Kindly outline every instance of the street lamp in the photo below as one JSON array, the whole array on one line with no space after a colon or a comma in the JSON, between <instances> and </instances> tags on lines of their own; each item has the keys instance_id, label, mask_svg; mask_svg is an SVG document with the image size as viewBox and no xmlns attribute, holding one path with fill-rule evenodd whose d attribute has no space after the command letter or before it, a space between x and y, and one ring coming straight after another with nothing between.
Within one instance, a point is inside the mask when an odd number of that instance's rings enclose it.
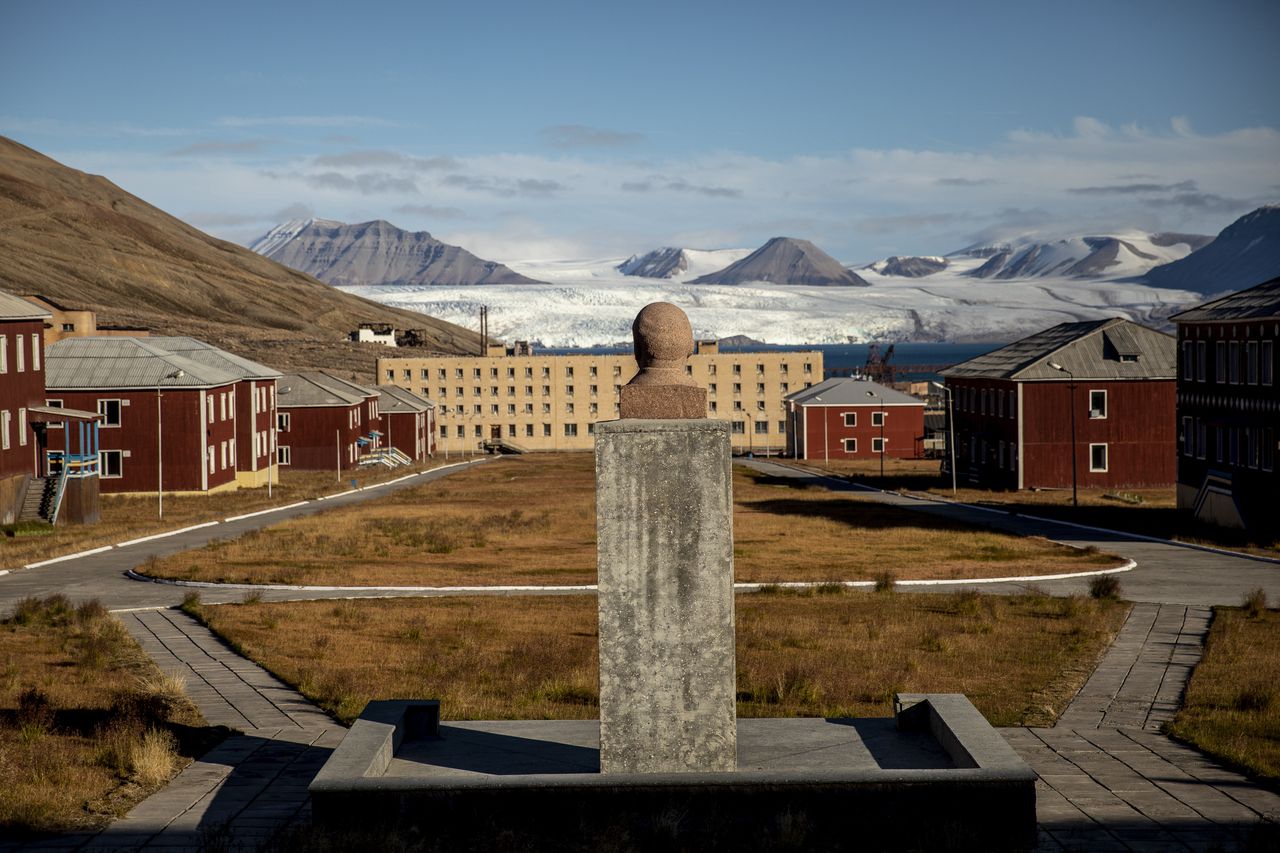
<instances>
[{"instance_id":1,"label":"street lamp","mask_svg":"<svg viewBox=\"0 0 1280 853\"><path fill-rule=\"evenodd\" d=\"M1066 373L1069 377L1069 396L1071 439L1072 477L1072 489L1073 507L1078 507L1078 492L1076 425L1074 391L1074 376L1072 372L1057 362L1049 361L1048 366L1052 369Z\"/></svg>"},{"instance_id":2,"label":"street lamp","mask_svg":"<svg viewBox=\"0 0 1280 853\"><path fill-rule=\"evenodd\" d=\"M743 413L747 421L746 425L748 438L748 458L753 458L753 446L754 422L752 413L748 411L744 411Z\"/></svg>"},{"instance_id":3,"label":"street lamp","mask_svg":"<svg viewBox=\"0 0 1280 853\"><path fill-rule=\"evenodd\" d=\"M156 389L157 413L157 480L158 518L163 518L163 441L162 408L161 402L162 398L161 386L158 382ZM186 375L184 370L178 369L163 376L161 381L179 379Z\"/></svg>"},{"instance_id":4,"label":"street lamp","mask_svg":"<svg viewBox=\"0 0 1280 853\"><path fill-rule=\"evenodd\" d=\"M880 448L879 452L880 464L880 479L883 480L884 474L884 456L885 452L884 435L884 420L885 414L883 410L883 400L873 391L869 390L865 392L867 396L876 399L877 403L881 410L879 413L880 426ZM876 413L872 413L874 418Z\"/></svg>"}]
</instances>

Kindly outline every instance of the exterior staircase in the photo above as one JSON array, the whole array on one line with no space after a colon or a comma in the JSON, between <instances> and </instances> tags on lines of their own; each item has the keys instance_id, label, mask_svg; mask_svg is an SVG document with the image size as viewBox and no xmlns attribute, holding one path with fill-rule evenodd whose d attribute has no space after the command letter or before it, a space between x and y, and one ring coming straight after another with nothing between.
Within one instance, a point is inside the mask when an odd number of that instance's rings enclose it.
<instances>
[{"instance_id":1,"label":"exterior staircase","mask_svg":"<svg viewBox=\"0 0 1280 853\"><path fill-rule=\"evenodd\" d=\"M528 452L527 448L508 439L502 438L493 438L483 442L482 447L485 451L491 454L523 454Z\"/></svg>"},{"instance_id":2,"label":"exterior staircase","mask_svg":"<svg viewBox=\"0 0 1280 853\"><path fill-rule=\"evenodd\" d=\"M32 477L29 481L24 501L17 518L18 522L51 521L57 488L57 478Z\"/></svg>"}]
</instances>

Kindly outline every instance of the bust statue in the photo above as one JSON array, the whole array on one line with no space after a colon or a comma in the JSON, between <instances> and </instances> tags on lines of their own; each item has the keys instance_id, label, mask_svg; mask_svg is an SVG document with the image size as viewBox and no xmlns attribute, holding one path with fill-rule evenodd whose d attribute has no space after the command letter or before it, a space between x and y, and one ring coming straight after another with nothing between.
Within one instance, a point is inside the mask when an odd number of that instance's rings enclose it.
<instances>
[{"instance_id":1,"label":"bust statue","mask_svg":"<svg viewBox=\"0 0 1280 853\"><path fill-rule=\"evenodd\" d=\"M694 351L692 329L686 314L672 303L656 302L645 306L638 314L633 324L634 352L640 370L620 392L620 413L623 418L687 419L706 417L706 390L697 384L685 371L686 360Z\"/></svg>"}]
</instances>

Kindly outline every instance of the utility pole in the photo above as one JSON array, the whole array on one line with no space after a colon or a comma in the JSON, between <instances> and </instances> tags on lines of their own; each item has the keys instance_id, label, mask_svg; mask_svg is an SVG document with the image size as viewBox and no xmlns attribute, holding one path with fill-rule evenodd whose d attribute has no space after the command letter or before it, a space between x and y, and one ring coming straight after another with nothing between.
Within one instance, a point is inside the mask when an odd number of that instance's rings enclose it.
<instances>
[{"instance_id":1,"label":"utility pole","mask_svg":"<svg viewBox=\"0 0 1280 853\"><path fill-rule=\"evenodd\" d=\"M157 413L157 482L158 518L163 518L163 437L162 414L162 399L161 386L157 384L156 391ZM185 370L179 369L163 376L162 380L177 379L185 376ZM205 464L202 459L201 464Z\"/></svg>"},{"instance_id":2,"label":"utility pole","mask_svg":"<svg viewBox=\"0 0 1280 853\"><path fill-rule=\"evenodd\" d=\"M1072 487L1072 507L1078 507L1078 490L1076 420L1075 410L1076 406L1074 394L1074 374L1062 365L1051 360L1047 365L1052 369L1066 373L1069 378L1069 398L1071 441Z\"/></svg>"}]
</instances>

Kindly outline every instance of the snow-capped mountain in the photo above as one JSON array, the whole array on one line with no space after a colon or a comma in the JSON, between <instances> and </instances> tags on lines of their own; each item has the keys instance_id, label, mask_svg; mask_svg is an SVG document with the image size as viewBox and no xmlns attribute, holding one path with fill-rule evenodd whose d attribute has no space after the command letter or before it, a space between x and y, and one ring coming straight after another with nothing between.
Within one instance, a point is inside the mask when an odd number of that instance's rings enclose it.
<instances>
[{"instance_id":1,"label":"snow-capped mountain","mask_svg":"<svg viewBox=\"0 0 1280 853\"><path fill-rule=\"evenodd\" d=\"M673 247L664 247L639 255L633 255L616 266L616 270L627 276L685 281L721 270L751 254L752 249L726 249L708 250Z\"/></svg>"},{"instance_id":2,"label":"snow-capped mountain","mask_svg":"<svg viewBox=\"0 0 1280 853\"><path fill-rule=\"evenodd\" d=\"M949 262L946 257L932 256L891 256L885 259L870 264L862 268L887 276L914 278L923 278L948 268Z\"/></svg>"},{"instance_id":3,"label":"snow-capped mountain","mask_svg":"<svg viewBox=\"0 0 1280 853\"><path fill-rule=\"evenodd\" d=\"M692 279L691 284L724 284L769 283L783 285L822 286L867 286L867 282L808 240L776 236L744 258L718 271Z\"/></svg>"},{"instance_id":4,"label":"snow-capped mountain","mask_svg":"<svg viewBox=\"0 0 1280 853\"><path fill-rule=\"evenodd\" d=\"M1280 205L1267 205L1241 217L1222 231L1212 242L1180 260L1150 270L1144 279L1154 286L1183 289L1205 294L1245 289L1280 276Z\"/></svg>"},{"instance_id":5,"label":"snow-capped mountain","mask_svg":"<svg viewBox=\"0 0 1280 853\"><path fill-rule=\"evenodd\" d=\"M538 284L543 283L514 272L503 264L482 259L459 247L441 242L426 232L409 232L381 219L352 225L332 220L297 220L278 226L251 244L251 249L289 267L309 274L331 284L348 286L391 285L399 286L438 285Z\"/></svg>"},{"instance_id":6,"label":"snow-capped mountain","mask_svg":"<svg viewBox=\"0 0 1280 853\"><path fill-rule=\"evenodd\" d=\"M985 259L982 264L967 273L972 277L1002 280L1051 276L1069 278L1112 278L1142 275L1154 267L1182 259L1214 238L1199 235L1127 232L1113 235L1085 235L1045 241L1032 234L1009 241L976 244L951 254L949 258Z\"/></svg>"}]
</instances>

